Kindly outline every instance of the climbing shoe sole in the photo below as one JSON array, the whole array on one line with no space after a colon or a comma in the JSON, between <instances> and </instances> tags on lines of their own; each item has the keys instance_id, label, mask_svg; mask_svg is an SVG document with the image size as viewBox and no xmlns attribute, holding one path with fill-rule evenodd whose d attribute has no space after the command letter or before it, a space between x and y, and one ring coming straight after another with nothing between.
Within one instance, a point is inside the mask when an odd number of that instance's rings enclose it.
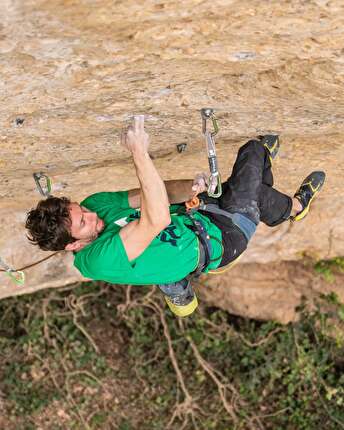
<instances>
[{"instance_id":1,"label":"climbing shoe sole","mask_svg":"<svg viewBox=\"0 0 344 430\"><path fill-rule=\"evenodd\" d=\"M314 171L309 175L305 178L301 185L295 194L294 197L298 199L302 205L303 209L293 217L291 217L291 221L298 221L302 219L307 215L309 211L310 205L315 196L321 189L325 181L325 172L321 171Z\"/></svg>"},{"instance_id":2,"label":"climbing shoe sole","mask_svg":"<svg viewBox=\"0 0 344 430\"><path fill-rule=\"evenodd\" d=\"M171 299L165 296L165 300L168 306L172 312L176 315L180 317L185 317L190 315L194 312L198 305L198 301L196 295L194 295L194 296L190 303L189 303L185 305L178 305L174 303Z\"/></svg>"},{"instance_id":3,"label":"climbing shoe sole","mask_svg":"<svg viewBox=\"0 0 344 430\"><path fill-rule=\"evenodd\" d=\"M269 154L270 160L271 161L275 158L280 148L279 137L278 135L266 135L262 136L259 136L260 140L262 144L267 150Z\"/></svg>"}]
</instances>

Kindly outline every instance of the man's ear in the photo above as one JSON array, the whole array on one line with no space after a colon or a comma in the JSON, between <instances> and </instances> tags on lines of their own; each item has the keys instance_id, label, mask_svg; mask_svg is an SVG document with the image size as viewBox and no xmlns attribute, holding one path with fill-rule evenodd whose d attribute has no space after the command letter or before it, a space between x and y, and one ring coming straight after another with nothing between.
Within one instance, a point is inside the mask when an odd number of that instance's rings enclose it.
<instances>
[{"instance_id":1,"label":"man's ear","mask_svg":"<svg viewBox=\"0 0 344 430\"><path fill-rule=\"evenodd\" d=\"M66 251L77 251L81 249L85 246L84 241L80 240L77 240L73 242L66 245L65 248Z\"/></svg>"}]
</instances>

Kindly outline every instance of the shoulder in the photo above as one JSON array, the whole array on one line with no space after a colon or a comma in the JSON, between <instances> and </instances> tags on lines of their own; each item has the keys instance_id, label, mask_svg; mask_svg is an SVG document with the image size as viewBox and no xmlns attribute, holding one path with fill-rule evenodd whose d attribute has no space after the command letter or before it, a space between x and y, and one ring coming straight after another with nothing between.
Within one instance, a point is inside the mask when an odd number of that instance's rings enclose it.
<instances>
[{"instance_id":1,"label":"shoulder","mask_svg":"<svg viewBox=\"0 0 344 430\"><path fill-rule=\"evenodd\" d=\"M105 234L99 237L93 242L75 254L74 259L74 264L81 272L92 278L96 278L100 279L106 273L114 271L120 267L124 267L130 264L127 257L122 241L118 233L114 234Z\"/></svg>"},{"instance_id":2,"label":"shoulder","mask_svg":"<svg viewBox=\"0 0 344 430\"><path fill-rule=\"evenodd\" d=\"M84 199L80 204L80 205L85 207L91 210L95 210L102 206L112 205L113 207L124 208L128 207L128 191L119 191L117 192L99 192L91 195Z\"/></svg>"}]
</instances>

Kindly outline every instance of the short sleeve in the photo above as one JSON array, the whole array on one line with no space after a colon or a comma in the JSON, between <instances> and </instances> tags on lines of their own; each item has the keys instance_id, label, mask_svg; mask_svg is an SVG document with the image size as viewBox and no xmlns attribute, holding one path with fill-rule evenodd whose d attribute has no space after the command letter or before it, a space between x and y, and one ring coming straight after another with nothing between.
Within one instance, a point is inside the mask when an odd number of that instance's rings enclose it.
<instances>
[{"instance_id":1,"label":"short sleeve","mask_svg":"<svg viewBox=\"0 0 344 430\"><path fill-rule=\"evenodd\" d=\"M132 271L132 269L119 234L110 235L104 240L95 241L91 246L85 248L76 254L74 264L84 276L97 280L111 280L113 282L123 283L121 280L124 274Z\"/></svg>"},{"instance_id":2,"label":"short sleeve","mask_svg":"<svg viewBox=\"0 0 344 430\"><path fill-rule=\"evenodd\" d=\"M128 191L121 191L117 192L101 192L93 194L89 196L80 203L81 206L83 206L92 211L96 211L100 207L111 206L112 208L125 209L130 208L128 200Z\"/></svg>"}]
</instances>

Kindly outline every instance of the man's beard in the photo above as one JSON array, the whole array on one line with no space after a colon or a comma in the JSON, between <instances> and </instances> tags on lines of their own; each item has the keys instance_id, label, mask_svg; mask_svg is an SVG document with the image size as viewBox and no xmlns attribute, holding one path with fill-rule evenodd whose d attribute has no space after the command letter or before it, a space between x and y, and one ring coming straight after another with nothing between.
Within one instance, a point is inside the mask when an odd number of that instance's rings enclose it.
<instances>
[{"instance_id":1,"label":"man's beard","mask_svg":"<svg viewBox=\"0 0 344 430\"><path fill-rule=\"evenodd\" d=\"M99 232L95 232L91 235L90 240L91 242L97 239L99 234L97 233Z\"/></svg>"}]
</instances>

